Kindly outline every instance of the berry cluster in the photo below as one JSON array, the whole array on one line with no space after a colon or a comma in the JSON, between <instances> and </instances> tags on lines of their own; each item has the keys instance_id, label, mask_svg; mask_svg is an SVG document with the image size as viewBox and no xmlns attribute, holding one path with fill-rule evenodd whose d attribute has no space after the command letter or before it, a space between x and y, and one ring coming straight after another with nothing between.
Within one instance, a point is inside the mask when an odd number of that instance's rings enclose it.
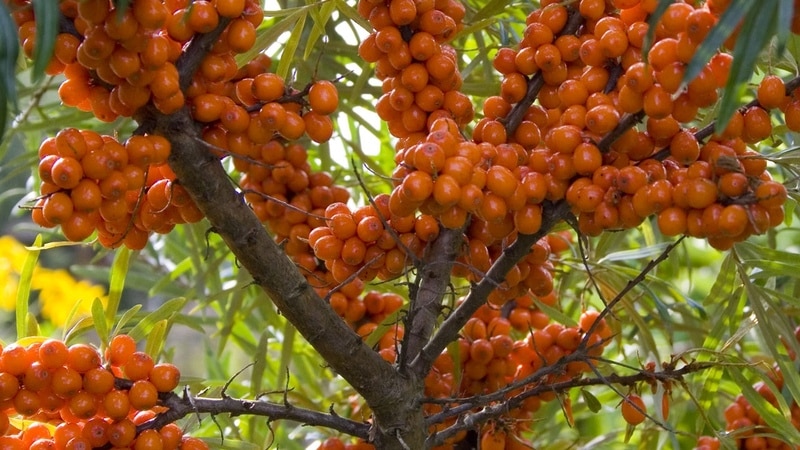
<instances>
[{"instance_id":1,"label":"berry cluster","mask_svg":"<svg viewBox=\"0 0 800 450\"><path fill-rule=\"evenodd\" d=\"M494 65L504 76L500 95L484 103L484 118L478 124L473 138L486 140L484 129L504 120L525 92L528 76L541 77L542 86L537 95L538 104L529 107L521 124L538 128L542 138L529 156L526 166L548 180L547 199L566 199L577 214L582 233L595 236L605 229L632 228L654 214L661 233L671 236L683 234L706 239L715 247L724 249L752 234L760 234L783 221L782 206L786 198L786 187L770 179L765 160L746 146L767 138L772 130L768 109L795 103L779 77L767 76L759 87L759 103L735 114L728 127L703 143L692 129L681 126L696 119L700 110L714 104L727 79L731 60L730 54L718 51L695 79L682 89L682 77L697 47L721 14L709 4L696 7L686 3L672 3L656 25L655 39L646 56L641 50L649 27L646 21L658 2L650 1L613 1L613 8L605 1L582 0L577 7L584 25L564 34L571 13L568 7L558 3L547 4L529 15L524 37L517 49L503 48L495 56ZM638 117L645 117L644 129L633 127ZM487 140L495 139L494 131Z\"/></svg>"},{"instance_id":2,"label":"berry cluster","mask_svg":"<svg viewBox=\"0 0 800 450\"><path fill-rule=\"evenodd\" d=\"M796 447L778 438L772 428L767 425L764 419L743 395L739 394L724 410L725 430L733 438L737 448L752 449L792 449ZM763 381L756 382L752 387L772 408L780 409L777 397L784 388L784 380L782 372L778 365L774 364L767 376L774 386L775 390ZM719 438L708 436L699 436L695 450L719 450L722 444ZM793 401L789 406L790 410L790 421L795 428L800 429L800 405ZM794 339L800 340L800 326L795 331ZM793 350L788 349L788 353L792 360L797 359Z\"/></svg>"},{"instance_id":3,"label":"berry cluster","mask_svg":"<svg viewBox=\"0 0 800 450\"><path fill-rule=\"evenodd\" d=\"M136 342L129 335L116 335L110 342L103 359L98 349L86 344L68 345L57 339L29 338L27 344L13 343L5 346L0 353L0 402L4 405L0 413L0 447L7 449L26 449L39 450L56 449L71 450L114 447L141 450L163 449L200 450L209 448L203 441L184 435L180 427L173 423L156 430L143 425L164 408L159 405L159 395L173 391L178 385L181 373L173 364L156 362L147 354L136 350Z\"/></svg>"},{"instance_id":4,"label":"berry cluster","mask_svg":"<svg viewBox=\"0 0 800 450\"><path fill-rule=\"evenodd\" d=\"M196 222L203 217L182 186L175 181L175 175L166 163L171 147L168 140L158 135L134 135L121 144L112 136L100 135L91 131L68 128L58 132L56 136L44 140L39 149L40 197L33 206L32 219L39 225L50 228L59 225L64 236L71 241L82 241L97 231L98 241L107 248L114 248L123 244L132 249L140 249L145 246L150 232L167 233L177 224Z\"/></svg>"},{"instance_id":5,"label":"berry cluster","mask_svg":"<svg viewBox=\"0 0 800 450\"><path fill-rule=\"evenodd\" d=\"M461 22L465 14L465 7L459 0L433 1L392 0L388 1L359 0L357 8L360 15L369 21L374 30L359 46L359 54L365 61L375 63L376 77L383 82L383 94L376 104L376 111L387 124L392 135L401 139L398 147L406 147L405 141L417 141L426 135L431 123L439 117L453 117L461 128L473 119L472 102L459 90L462 83L455 49L447 44L462 26Z\"/></svg>"},{"instance_id":6,"label":"berry cluster","mask_svg":"<svg viewBox=\"0 0 800 450\"><path fill-rule=\"evenodd\" d=\"M261 220L278 219L282 214L266 208L266 199L290 201L288 193L306 193L316 187L331 188L332 180L325 174L311 176L304 149L286 144L305 135L317 143L329 140L334 129L329 115L337 108L338 96L334 83L316 80L301 91L286 87L282 78L268 72L271 60L263 54L239 69L233 56L251 49L255 41L255 27L262 22L263 13L255 1L140 1L119 12L109 0L69 1L58 4L66 24L56 38L55 53L47 70L51 74L62 73L67 77L58 90L64 104L92 112L100 120L111 121L120 116L140 118L148 105L167 115L187 105L197 123L203 124L202 136L211 150L220 157L233 156L235 168L244 174L243 188L255 195L248 197ZM176 224L198 221L203 217L166 164L170 149L169 141L157 135L132 136L123 143L110 136L100 136L90 131L69 129L43 142L39 151L40 198L33 207L34 221L45 227L60 225L65 236L72 241L84 240L97 230L100 243L108 248L124 244L133 249L143 248L151 232L168 233ZM200 63L188 86L182 89L177 61L183 50L195 37L212 31L223 23L223 32ZM12 4L13 16L19 26L19 39L29 58L36 39L33 9L29 1L19 1ZM337 201L346 201L348 197L337 191ZM284 158L284 146L289 150L288 160Z\"/></svg>"}]
</instances>

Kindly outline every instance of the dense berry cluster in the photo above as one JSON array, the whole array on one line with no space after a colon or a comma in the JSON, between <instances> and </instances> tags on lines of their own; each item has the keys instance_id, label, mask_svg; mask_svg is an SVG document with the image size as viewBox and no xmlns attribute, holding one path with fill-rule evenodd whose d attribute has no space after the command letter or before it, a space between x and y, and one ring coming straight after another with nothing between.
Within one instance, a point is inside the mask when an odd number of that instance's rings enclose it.
<instances>
[{"instance_id":1,"label":"dense berry cluster","mask_svg":"<svg viewBox=\"0 0 800 450\"><path fill-rule=\"evenodd\" d=\"M500 49L493 64L504 76L500 94L484 103L484 118L478 124L473 138L486 140L484 129L505 119L526 90L528 76L542 77L536 104L529 107L521 124L538 130L542 138L529 156L526 166L547 180L547 199L565 198L578 216L581 231L594 236L607 229L633 228L653 214L662 233L669 236L684 234L706 239L717 248L726 248L752 234L760 234L782 222L786 189L766 172L766 161L746 146L767 138L772 130L768 109L782 106L789 112L794 101L778 76L767 76L758 88L759 104L736 113L727 128L702 143L688 124L698 118L698 112L715 104L729 74L731 54L718 51L695 79L683 87L682 77L696 49L722 12L709 5L671 4L656 26L654 43L644 55L642 48L649 27L647 21L658 2L648 0L611 2L584 0L577 5L584 24L564 34L571 12L565 5L551 2L528 16L525 36L517 49ZM640 115L645 120L641 129L632 125Z\"/></svg>"},{"instance_id":2,"label":"dense berry cluster","mask_svg":"<svg viewBox=\"0 0 800 450\"><path fill-rule=\"evenodd\" d=\"M171 147L168 140L158 135L134 135L121 144L114 137L69 127L58 132L56 136L43 141L39 149L40 198L34 204L32 218L38 224L47 228L59 225L67 240L82 241L97 231L98 240L104 247L113 248L123 245L133 249L144 248L150 232L167 233L177 224L197 222L203 216L180 184L175 181L175 175L166 163Z\"/></svg>"},{"instance_id":3,"label":"dense berry cluster","mask_svg":"<svg viewBox=\"0 0 800 450\"><path fill-rule=\"evenodd\" d=\"M129 335L116 335L111 341L103 356L96 348L86 344L67 344L57 339L29 338L25 342L6 345L0 353L0 403L4 404L0 412L0 448L12 450L84 450L96 448L126 448L136 450L200 450L209 448L203 441L184 435L182 429L173 423L159 429L147 428L146 423L161 411L159 396L172 391L179 385L180 372L173 364L156 362L147 354L136 350L136 342Z\"/></svg>"},{"instance_id":4,"label":"dense berry cluster","mask_svg":"<svg viewBox=\"0 0 800 450\"><path fill-rule=\"evenodd\" d=\"M115 10L114 3L106 0L79 1L70 0L58 3L64 20L55 44L56 50L47 72L66 75L58 91L63 103L93 113L100 120L111 121L121 116L142 120L148 107L168 115L188 105L193 118L203 126L202 135L211 151L221 157L233 157L235 168L245 174L244 188L258 195L251 203L265 222L270 216L264 209L266 199L280 193L279 180L292 180L289 186L293 193L311 189L306 156L283 159L281 147L306 135L316 143L329 140L334 129L329 115L337 108L338 96L334 83L318 80L300 91L285 86L283 79L269 72L270 59L262 54L240 69L233 57L253 47L256 27L264 17L256 1L137 1L124 11ZM109 248L124 245L137 250L145 246L150 232L167 233L177 224L197 221L203 217L166 164L170 149L169 141L158 135L135 135L123 142L88 131L69 129L42 143L39 153L40 197L33 207L35 221L46 228L60 225L65 236L72 241L84 240L97 230L99 243ZM225 29L202 60L188 85L182 88L177 59L196 36L213 31L222 24ZM11 4L24 53L30 57L36 39L33 9L28 0ZM322 174L313 180L318 184L325 181ZM273 167L278 177L270 177Z\"/></svg>"},{"instance_id":5,"label":"dense berry cluster","mask_svg":"<svg viewBox=\"0 0 800 450\"><path fill-rule=\"evenodd\" d=\"M773 449L789 450L797 448L781 439L759 413L742 394L738 394L733 401L724 409L723 416L725 423L725 430L734 441L737 447L750 450ZM778 397L784 388L784 379L782 371L776 363L766 375L774 386L774 389L764 381L757 381L751 388L776 410L780 409ZM698 438L696 450L718 450L723 447L721 441L718 437L702 436ZM795 428L800 429L800 405L793 401L789 404L790 420ZM795 331L794 339L800 340L800 326ZM788 349L788 353L792 360L797 359L793 350Z\"/></svg>"},{"instance_id":6,"label":"dense berry cluster","mask_svg":"<svg viewBox=\"0 0 800 450\"><path fill-rule=\"evenodd\" d=\"M375 110L396 140L393 190L356 209L349 206L350 194L327 173L312 170L302 138L321 143L331 138L338 95L335 83L318 79L299 90L269 70L271 59L261 54L240 69L233 57L252 48L263 13L255 0L135 0L126 11L117 11L110 0L64 0L59 4L65 20L47 73L66 75L58 92L64 104L92 112L100 120L189 111L208 150L235 168L245 200L332 309L392 364L405 333L401 321L387 322L403 305L400 295L364 291L365 283L396 278L422 257L443 229L460 230L464 244L451 275L477 283L517 236L540 232L545 207L561 200L569 203L582 233L595 236L605 230L633 228L652 217L663 235L701 237L719 250L782 223L787 188L770 178L765 158L749 147L772 134L772 115L781 112L789 129L800 130L800 94L775 75L765 76L752 95L757 101L735 113L726 128L715 133L693 129L699 115L715 105L728 76L735 33L692 81L684 85L683 76L698 48L729 2L671 3L655 27L653 44L645 51L645 38L658 0L613 0L545 1L528 15L520 43L499 50L492 63L502 77L498 95L487 98L469 139L463 135L474 114L472 101L461 91L460 56L450 42L462 28L465 6L457 0L358 0L357 11L374 28L357 50L383 84ZM68 129L43 142L39 150L41 189L32 216L41 226L60 226L68 240L84 240L96 231L102 245L142 248L151 232L167 233L175 224L200 220L202 215L167 165L170 141L156 134L135 135L123 142L91 132ZM595 311L585 311L574 328L555 323L533 301L556 307L553 278L556 255L563 247L562 236L548 236L535 243L465 326L456 345L439 356L425 382L425 395L435 399L491 393L557 362L585 344L591 357L599 356L612 331ZM180 56L197 37L218 29L225 28L190 78L181 73ZM33 10L29 0L10 1L24 52L30 57L36 40ZM481 430L482 448L515 448L520 430L490 425ZM554 400L554 393L532 396L502 419L525 425L543 401ZM632 426L645 420L643 400L631 392L621 403L621 414ZM590 369L585 361L569 362L562 374L538 380L545 384L575 377ZM45 415L47 408L26 406L27 393L16 403L17 391L10 400L20 415ZM320 448L372 448L366 443L345 444L333 437ZM122 370L134 383L153 382L151 375ZM442 410L442 403L426 404L429 415ZM138 403L131 408L151 411L156 404ZM126 413L109 420L137 422Z\"/></svg>"}]
</instances>

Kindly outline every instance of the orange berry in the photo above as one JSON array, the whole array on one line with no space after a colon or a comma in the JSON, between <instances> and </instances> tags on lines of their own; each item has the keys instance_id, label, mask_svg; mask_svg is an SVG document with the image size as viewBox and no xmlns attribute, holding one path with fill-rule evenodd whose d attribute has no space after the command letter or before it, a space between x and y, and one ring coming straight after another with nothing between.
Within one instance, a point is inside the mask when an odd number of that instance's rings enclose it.
<instances>
[{"instance_id":1,"label":"orange berry","mask_svg":"<svg viewBox=\"0 0 800 450\"><path fill-rule=\"evenodd\" d=\"M763 108L770 109L778 108L783 102L786 97L786 89L783 81L778 75L767 75L760 82L757 89L757 99L759 103Z\"/></svg>"},{"instance_id":2,"label":"orange berry","mask_svg":"<svg viewBox=\"0 0 800 450\"><path fill-rule=\"evenodd\" d=\"M136 425L129 419L125 418L111 424L108 431L108 435L110 444L116 447L126 447L133 443L136 436Z\"/></svg>"},{"instance_id":3,"label":"orange berry","mask_svg":"<svg viewBox=\"0 0 800 450\"><path fill-rule=\"evenodd\" d=\"M767 208L777 208L783 206L788 196L786 187L781 183L774 181L763 181L755 188L755 195L759 204Z\"/></svg>"},{"instance_id":4,"label":"orange berry","mask_svg":"<svg viewBox=\"0 0 800 450\"><path fill-rule=\"evenodd\" d=\"M632 425L637 425L643 422L646 418L644 412L646 411L643 399L638 394L629 394L628 396L624 397L621 406L622 415L625 421Z\"/></svg>"},{"instance_id":5,"label":"orange berry","mask_svg":"<svg viewBox=\"0 0 800 450\"><path fill-rule=\"evenodd\" d=\"M150 382L155 386L158 392L169 392L174 390L178 386L180 379L180 371L175 365L167 363L159 363L154 366L150 373L149 378Z\"/></svg>"},{"instance_id":6,"label":"orange berry","mask_svg":"<svg viewBox=\"0 0 800 450\"><path fill-rule=\"evenodd\" d=\"M154 385L150 381L143 379L135 380L129 390L128 395L132 407L141 411L150 409L155 406L158 400L158 391Z\"/></svg>"},{"instance_id":7,"label":"orange berry","mask_svg":"<svg viewBox=\"0 0 800 450\"><path fill-rule=\"evenodd\" d=\"M146 379L154 366L154 361L148 354L140 351L135 351L130 357L122 366L124 372L127 378L134 381Z\"/></svg>"},{"instance_id":8,"label":"orange berry","mask_svg":"<svg viewBox=\"0 0 800 450\"><path fill-rule=\"evenodd\" d=\"M309 90L308 99L311 108L318 113L324 115L328 115L335 111L338 105L338 92L335 85L331 82L326 80L322 80L314 83Z\"/></svg>"},{"instance_id":9,"label":"orange berry","mask_svg":"<svg viewBox=\"0 0 800 450\"><path fill-rule=\"evenodd\" d=\"M752 106L746 110L743 116L744 122L743 138L749 143L753 143L758 142L769 137L772 132L771 120L768 112L764 109L758 106Z\"/></svg>"}]
</instances>

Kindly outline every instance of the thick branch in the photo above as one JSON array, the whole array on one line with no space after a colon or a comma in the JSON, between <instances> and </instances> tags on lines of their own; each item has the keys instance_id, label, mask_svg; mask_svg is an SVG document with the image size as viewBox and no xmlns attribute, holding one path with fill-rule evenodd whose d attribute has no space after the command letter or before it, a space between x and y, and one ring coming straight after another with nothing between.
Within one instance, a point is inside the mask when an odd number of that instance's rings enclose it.
<instances>
[{"instance_id":1,"label":"thick branch","mask_svg":"<svg viewBox=\"0 0 800 450\"><path fill-rule=\"evenodd\" d=\"M489 294L504 280L506 275L512 267L530 252L532 246L547 233L569 213L570 207L566 201L561 200L555 203L544 203L542 212L543 218L541 229L536 234L530 235L520 234L515 242L508 247L487 272L486 277L472 287L464 302L444 321L429 343L424 348L420 354L412 363L412 369L417 373L427 373L436 358L446 347L449 343L457 339L459 331L480 306L484 304Z\"/></svg>"},{"instance_id":2,"label":"thick branch","mask_svg":"<svg viewBox=\"0 0 800 450\"><path fill-rule=\"evenodd\" d=\"M256 283L264 289L281 312L300 332L331 367L345 378L367 401L374 410L392 409L402 395L397 374L379 355L366 345L314 291L282 249L273 241L257 218L235 190L220 162L199 143L199 131L185 108L172 115L154 114L157 130L171 141L172 151L169 162L181 183L210 222L213 230L221 236L242 266L250 272Z\"/></svg>"},{"instance_id":3,"label":"thick branch","mask_svg":"<svg viewBox=\"0 0 800 450\"><path fill-rule=\"evenodd\" d=\"M463 240L463 229L443 229L431 247L430 251L417 275L421 280L415 296L411 300L406 329L406 341L401 351L408 360L412 360L421 352L423 347L428 341L441 311L441 304L450 283L452 268ZM416 372L417 377L424 378L427 372Z\"/></svg>"},{"instance_id":4,"label":"thick branch","mask_svg":"<svg viewBox=\"0 0 800 450\"><path fill-rule=\"evenodd\" d=\"M213 231L220 235L240 263L266 292L280 311L297 329L315 349L323 359L364 397L378 417L390 416L408 402L406 390L407 386L392 367L362 341L315 292L282 249L276 244L233 186L221 164L202 144L199 126L193 121L186 107L173 114L165 115L152 108L142 112L142 123L170 140L172 148L169 164L191 197L210 222ZM221 23L215 31L195 38L178 62L182 86L188 85L196 68L225 25ZM391 429L398 424L380 424Z\"/></svg>"}]
</instances>

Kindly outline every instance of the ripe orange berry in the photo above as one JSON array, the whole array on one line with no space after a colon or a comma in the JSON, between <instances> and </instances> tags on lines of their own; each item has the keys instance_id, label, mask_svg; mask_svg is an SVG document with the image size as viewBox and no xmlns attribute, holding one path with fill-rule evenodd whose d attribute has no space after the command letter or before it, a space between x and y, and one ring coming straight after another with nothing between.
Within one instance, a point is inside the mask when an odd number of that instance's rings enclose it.
<instances>
[{"instance_id":1,"label":"ripe orange berry","mask_svg":"<svg viewBox=\"0 0 800 450\"><path fill-rule=\"evenodd\" d=\"M180 371L175 365L168 363L159 363L154 366L150 373L149 378L150 382L155 386L158 392L168 392L172 391L177 387L180 380Z\"/></svg>"},{"instance_id":2,"label":"ripe orange berry","mask_svg":"<svg viewBox=\"0 0 800 450\"><path fill-rule=\"evenodd\" d=\"M54 369L64 365L67 361L69 353L67 346L65 345L63 341L55 339L47 339L39 346L38 353L39 360L44 367Z\"/></svg>"},{"instance_id":3,"label":"ripe orange berry","mask_svg":"<svg viewBox=\"0 0 800 450\"><path fill-rule=\"evenodd\" d=\"M637 425L643 422L646 418L644 412L646 411L643 399L638 394L629 394L628 396L624 397L621 406L622 415L625 421L631 425Z\"/></svg>"},{"instance_id":4,"label":"ripe orange berry","mask_svg":"<svg viewBox=\"0 0 800 450\"><path fill-rule=\"evenodd\" d=\"M778 108L783 102L786 97L786 89L783 81L778 75L767 75L760 82L757 89L757 99L759 103L763 108L770 109Z\"/></svg>"},{"instance_id":5,"label":"ripe orange berry","mask_svg":"<svg viewBox=\"0 0 800 450\"><path fill-rule=\"evenodd\" d=\"M126 447L133 443L136 436L136 425L129 419L125 418L111 424L108 431L109 442L116 447Z\"/></svg>"},{"instance_id":6,"label":"ripe orange berry","mask_svg":"<svg viewBox=\"0 0 800 450\"><path fill-rule=\"evenodd\" d=\"M158 400L158 391L154 385L149 381L144 379L140 379L135 381L129 390L128 395L132 407L141 411L150 409L155 406Z\"/></svg>"},{"instance_id":7,"label":"ripe orange berry","mask_svg":"<svg viewBox=\"0 0 800 450\"><path fill-rule=\"evenodd\" d=\"M146 353L139 351L135 351L130 357L122 366L124 372L127 378L134 381L146 379L155 365L153 359Z\"/></svg>"},{"instance_id":8,"label":"ripe orange berry","mask_svg":"<svg viewBox=\"0 0 800 450\"><path fill-rule=\"evenodd\" d=\"M767 208L777 208L783 206L788 196L786 188L784 185L776 181L763 181L755 188L755 195L759 204Z\"/></svg>"},{"instance_id":9,"label":"ripe orange berry","mask_svg":"<svg viewBox=\"0 0 800 450\"><path fill-rule=\"evenodd\" d=\"M752 106L746 110L743 116L744 120L744 124L743 137L746 142L751 143L758 142L769 137L772 131L771 119L768 112L764 109L758 106Z\"/></svg>"},{"instance_id":10,"label":"ripe orange berry","mask_svg":"<svg viewBox=\"0 0 800 450\"><path fill-rule=\"evenodd\" d=\"M42 208L42 214L44 219L49 223L56 224L60 224L68 220L70 216L72 216L74 210L74 206L70 197L65 192L59 191L51 194L45 199Z\"/></svg>"},{"instance_id":11,"label":"ripe orange berry","mask_svg":"<svg viewBox=\"0 0 800 450\"><path fill-rule=\"evenodd\" d=\"M164 444L161 436L157 430L153 429L149 429L140 433L136 438L133 450L164 450Z\"/></svg>"},{"instance_id":12,"label":"ripe orange berry","mask_svg":"<svg viewBox=\"0 0 800 450\"><path fill-rule=\"evenodd\" d=\"M329 116L320 114L315 110L310 110L302 116L305 131L311 140L317 143L323 143L328 141L332 137L333 131L333 123Z\"/></svg>"},{"instance_id":13,"label":"ripe orange berry","mask_svg":"<svg viewBox=\"0 0 800 450\"><path fill-rule=\"evenodd\" d=\"M54 184L63 189L71 189L77 186L83 177L83 168L80 162L75 158L67 156L54 161L50 171L50 178Z\"/></svg>"},{"instance_id":14,"label":"ripe orange berry","mask_svg":"<svg viewBox=\"0 0 800 450\"><path fill-rule=\"evenodd\" d=\"M83 390L91 394L98 395L103 395L110 391L114 388L114 374L104 367L96 367L83 374Z\"/></svg>"},{"instance_id":15,"label":"ripe orange berry","mask_svg":"<svg viewBox=\"0 0 800 450\"><path fill-rule=\"evenodd\" d=\"M747 211L743 205L731 205L725 206L720 213L718 220L719 233L724 237L734 237L738 236L745 231L749 222L749 217Z\"/></svg>"},{"instance_id":16,"label":"ripe orange berry","mask_svg":"<svg viewBox=\"0 0 800 450\"><path fill-rule=\"evenodd\" d=\"M338 106L338 92L335 85L331 82L326 80L321 80L314 83L309 90L308 99L311 109L322 115L327 115L333 113Z\"/></svg>"}]
</instances>

